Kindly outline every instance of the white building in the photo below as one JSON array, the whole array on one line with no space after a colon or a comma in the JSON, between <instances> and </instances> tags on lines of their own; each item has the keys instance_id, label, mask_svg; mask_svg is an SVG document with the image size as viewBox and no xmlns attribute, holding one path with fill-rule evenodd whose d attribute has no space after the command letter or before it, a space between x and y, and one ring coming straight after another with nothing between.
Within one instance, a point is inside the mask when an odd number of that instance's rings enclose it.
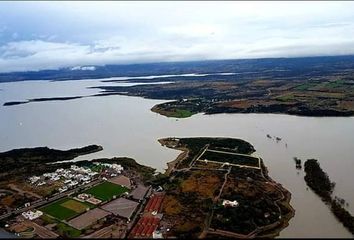
<instances>
[{"instance_id":1,"label":"white building","mask_svg":"<svg viewBox=\"0 0 354 240\"><path fill-rule=\"evenodd\" d=\"M64 186L58 189L60 193L61 192L64 192L68 190L67 186Z\"/></svg>"},{"instance_id":2,"label":"white building","mask_svg":"<svg viewBox=\"0 0 354 240\"><path fill-rule=\"evenodd\" d=\"M32 184L33 184L40 180L40 177L36 176L32 176L34 177L30 177L29 180L31 183Z\"/></svg>"},{"instance_id":3,"label":"white building","mask_svg":"<svg viewBox=\"0 0 354 240\"><path fill-rule=\"evenodd\" d=\"M37 185L37 186L41 186L46 184L46 182L42 181L43 182L39 182Z\"/></svg>"},{"instance_id":4,"label":"white building","mask_svg":"<svg viewBox=\"0 0 354 240\"><path fill-rule=\"evenodd\" d=\"M64 171L64 169L63 168L59 168L58 170L57 168L55 172L58 173L63 173Z\"/></svg>"},{"instance_id":5,"label":"white building","mask_svg":"<svg viewBox=\"0 0 354 240\"><path fill-rule=\"evenodd\" d=\"M52 181L56 181L60 180L60 176L52 176L51 179Z\"/></svg>"},{"instance_id":6,"label":"white building","mask_svg":"<svg viewBox=\"0 0 354 240\"><path fill-rule=\"evenodd\" d=\"M71 182L71 180L70 179L66 179L64 182L64 184L67 184Z\"/></svg>"},{"instance_id":7,"label":"white building","mask_svg":"<svg viewBox=\"0 0 354 240\"><path fill-rule=\"evenodd\" d=\"M228 206L232 207L236 207L240 204L235 200L233 201L228 200L224 200L222 204L223 206L227 207Z\"/></svg>"},{"instance_id":8,"label":"white building","mask_svg":"<svg viewBox=\"0 0 354 240\"><path fill-rule=\"evenodd\" d=\"M73 181L67 185L71 186L70 187L78 185L78 182L77 181Z\"/></svg>"},{"instance_id":9,"label":"white building","mask_svg":"<svg viewBox=\"0 0 354 240\"><path fill-rule=\"evenodd\" d=\"M159 231L155 230L153 233L153 238L156 239L160 239L161 238L162 240L163 236L162 233Z\"/></svg>"},{"instance_id":10,"label":"white building","mask_svg":"<svg viewBox=\"0 0 354 240\"><path fill-rule=\"evenodd\" d=\"M43 215L43 212L42 212L38 210L29 210L31 211L23 212L22 215L23 217L30 220L33 220Z\"/></svg>"},{"instance_id":11,"label":"white building","mask_svg":"<svg viewBox=\"0 0 354 240\"><path fill-rule=\"evenodd\" d=\"M78 171L79 169L79 167L75 165L71 165L71 167L70 168L75 171Z\"/></svg>"}]
</instances>

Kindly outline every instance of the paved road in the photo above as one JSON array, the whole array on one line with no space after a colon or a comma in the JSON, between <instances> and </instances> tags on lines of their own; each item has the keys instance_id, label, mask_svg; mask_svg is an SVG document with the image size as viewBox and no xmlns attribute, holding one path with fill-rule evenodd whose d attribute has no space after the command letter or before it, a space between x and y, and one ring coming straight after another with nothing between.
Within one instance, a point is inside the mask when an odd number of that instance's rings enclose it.
<instances>
[{"instance_id":1,"label":"paved road","mask_svg":"<svg viewBox=\"0 0 354 240\"><path fill-rule=\"evenodd\" d=\"M102 181L101 178L90 183L76 188L62 193L59 193L55 195L50 198L46 199L41 199L31 203L31 206L12 211L8 213L4 214L0 216L0 220L2 220L8 217L12 214L14 214L16 215L26 211L30 210L34 208L37 208L41 206L49 203L64 197L92 186Z\"/></svg>"}]
</instances>

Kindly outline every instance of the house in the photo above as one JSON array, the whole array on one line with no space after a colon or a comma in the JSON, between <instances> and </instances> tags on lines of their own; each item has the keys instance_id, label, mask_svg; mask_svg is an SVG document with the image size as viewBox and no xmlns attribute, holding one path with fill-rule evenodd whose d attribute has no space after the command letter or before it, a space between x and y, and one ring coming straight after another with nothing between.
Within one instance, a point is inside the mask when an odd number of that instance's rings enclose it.
<instances>
[{"instance_id":1,"label":"house","mask_svg":"<svg viewBox=\"0 0 354 240\"><path fill-rule=\"evenodd\" d=\"M80 180L84 182L90 181L92 179L88 176L85 176L80 179Z\"/></svg>"},{"instance_id":2,"label":"house","mask_svg":"<svg viewBox=\"0 0 354 240\"><path fill-rule=\"evenodd\" d=\"M59 168L58 170L57 168L55 172L58 173L63 173L64 169L63 168Z\"/></svg>"},{"instance_id":3,"label":"house","mask_svg":"<svg viewBox=\"0 0 354 240\"><path fill-rule=\"evenodd\" d=\"M73 171L78 171L79 169L79 167L75 165L71 165L70 169L75 170Z\"/></svg>"},{"instance_id":4,"label":"house","mask_svg":"<svg viewBox=\"0 0 354 240\"><path fill-rule=\"evenodd\" d=\"M43 182L39 182L37 185L37 186L41 186L46 184L46 182L42 181Z\"/></svg>"},{"instance_id":5,"label":"house","mask_svg":"<svg viewBox=\"0 0 354 240\"><path fill-rule=\"evenodd\" d=\"M45 173L42 175L46 178L51 178L53 174L54 173Z\"/></svg>"},{"instance_id":6,"label":"house","mask_svg":"<svg viewBox=\"0 0 354 240\"><path fill-rule=\"evenodd\" d=\"M91 172L87 174L92 177L96 175L98 175L98 173L96 172Z\"/></svg>"},{"instance_id":7,"label":"house","mask_svg":"<svg viewBox=\"0 0 354 240\"><path fill-rule=\"evenodd\" d=\"M72 187L78 185L78 181L73 181L68 184L71 188Z\"/></svg>"},{"instance_id":8,"label":"house","mask_svg":"<svg viewBox=\"0 0 354 240\"><path fill-rule=\"evenodd\" d=\"M60 176L57 176L55 175L51 177L52 182L53 181L56 181L60 180Z\"/></svg>"},{"instance_id":9,"label":"house","mask_svg":"<svg viewBox=\"0 0 354 240\"><path fill-rule=\"evenodd\" d=\"M60 193L61 192L64 192L68 190L67 186L64 186L58 189Z\"/></svg>"},{"instance_id":10,"label":"house","mask_svg":"<svg viewBox=\"0 0 354 240\"><path fill-rule=\"evenodd\" d=\"M71 182L71 181L72 180L68 179L64 181L64 184L67 184Z\"/></svg>"},{"instance_id":11,"label":"house","mask_svg":"<svg viewBox=\"0 0 354 240\"><path fill-rule=\"evenodd\" d=\"M40 177L36 176L32 176L34 177L30 177L29 180L31 184L33 184L40 180Z\"/></svg>"},{"instance_id":12,"label":"house","mask_svg":"<svg viewBox=\"0 0 354 240\"><path fill-rule=\"evenodd\" d=\"M224 200L222 204L224 207L237 207L239 204L236 200L232 201L228 200Z\"/></svg>"}]
</instances>

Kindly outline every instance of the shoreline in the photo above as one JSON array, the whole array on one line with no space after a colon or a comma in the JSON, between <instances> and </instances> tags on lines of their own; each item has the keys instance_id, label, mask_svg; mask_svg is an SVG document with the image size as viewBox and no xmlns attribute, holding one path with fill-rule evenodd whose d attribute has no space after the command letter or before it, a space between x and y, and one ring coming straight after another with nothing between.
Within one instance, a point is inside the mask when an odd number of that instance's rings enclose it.
<instances>
[{"instance_id":1,"label":"shoreline","mask_svg":"<svg viewBox=\"0 0 354 240\"><path fill-rule=\"evenodd\" d=\"M282 195L282 199L275 200L275 204L280 208L279 205L281 205L290 211L287 214L283 215L279 221L263 227L255 229L251 234L245 235L239 234L246 238L251 238L255 236L258 232L267 231L268 227L270 232L268 234L267 232L262 235L256 237L263 238L273 238L279 236L282 230L289 226L289 220L295 216L295 210L290 203L292 194L288 190L284 188L282 184L278 183L269 176L267 167L266 167L261 159L261 167L262 171L264 171L263 175L264 179L272 183L273 187L274 185ZM166 169L165 174L169 177L173 171L178 164L188 157L190 150L186 147L178 147L171 145L168 138L162 138L158 139L159 143L163 146L172 149L182 151L175 159L167 163L168 168ZM214 232L211 227L207 232L212 235L218 235L217 232L219 231L223 232L224 231L219 230ZM224 234L230 234L230 236L237 234L237 233L225 231Z\"/></svg>"},{"instance_id":2,"label":"shoreline","mask_svg":"<svg viewBox=\"0 0 354 240\"><path fill-rule=\"evenodd\" d=\"M189 116L185 117L177 117L173 115L173 112L164 110L158 105L164 104L166 103L160 103L162 104L157 104L153 106L150 110L153 112L169 118L188 118L194 115L199 114L207 115L226 114L268 114L285 115L303 117L312 117L319 118L328 117L332 118L341 117L354 117L354 113L346 112L341 113L337 112L332 114L305 114L307 113L302 114L290 112L286 112L286 111L282 112L276 111L272 112L258 111L254 112L248 111L242 111L244 110L230 112L228 111L212 112L208 112L202 111L193 113ZM129 96L131 95L126 95ZM326 111L328 110L323 110Z\"/></svg>"},{"instance_id":3,"label":"shoreline","mask_svg":"<svg viewBox=\"0 0 354 240\"><path fill-rule=\"evenodd\" d=\"M158 141L161 145L161 146L170 148L171 149L182 151L175 159L171 161L166 163L167 165L167 170L166 168L164 175L165 173L168 177L170 175L172 171L178 163L182 161L187 157L188 157L189 151L189 149L187 148L173 148L170 146L168 146L166 138L160 138L162 139L158 139Z\"/></svg>"}]
</instances>

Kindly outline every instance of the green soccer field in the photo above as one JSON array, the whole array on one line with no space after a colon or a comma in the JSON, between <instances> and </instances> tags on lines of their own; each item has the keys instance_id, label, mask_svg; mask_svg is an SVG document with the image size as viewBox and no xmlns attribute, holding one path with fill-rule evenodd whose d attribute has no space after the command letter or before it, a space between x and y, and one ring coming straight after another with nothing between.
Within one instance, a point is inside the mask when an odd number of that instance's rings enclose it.
<instances>
[{"instance_id":1,"label":"green soccer field","mask_svg":"<svg viewBox=\"0 0 354 240\"><path fill-rule=\"evenodd\" d=\"M38 209L49 215L60 220L67 220L72 218L78 215L86 210L86 208L92 208L92 206L88 204L84 203L68 198L64 198Z\"/></svg>"},{"instance_id":2,"label":"green soccer field","mask_svg":"<svg viewBox=\"0 0 354 240\"><path fill-rule=\"evenodd\" d=\"M114 195L118 197L123 194L123 193L128 191L128 189L124 187L108 182L104 182L100 184L89 189L84 192L90 194L103 201L108 201L112 199Z\"/></svg>"}]
</instances>

